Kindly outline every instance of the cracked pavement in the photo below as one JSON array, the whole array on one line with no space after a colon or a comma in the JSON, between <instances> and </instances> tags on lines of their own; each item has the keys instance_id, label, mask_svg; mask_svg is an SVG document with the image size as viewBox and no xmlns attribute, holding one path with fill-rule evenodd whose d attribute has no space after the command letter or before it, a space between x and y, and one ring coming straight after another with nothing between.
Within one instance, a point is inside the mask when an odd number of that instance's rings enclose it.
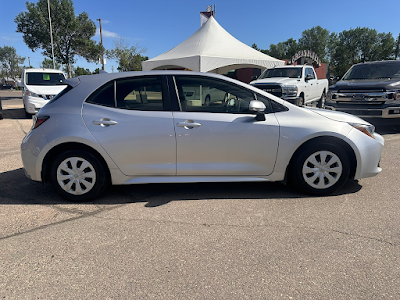
<instances>
[{"instance_id":1,"label":"cracked pavement","mask_svg":"<svg viewBox=\"0 0 400 300\"><path fill-rule=\"evenodd\" d=\"M375 177L347 183L337 194L327 197L310 197L277 183L162 184L112 187L96 201L80 204L66 202L55 193L51 186L31 181L24 176L19 150L20 142L31 126L32 121L25 118L19 91L1 91L4 118L0 124L0 299L7 299L222 299L400 299L400 122L377 121L377 131L384 135L386 143L381 163L383 172Z\"/></svg>"}]
</instances>

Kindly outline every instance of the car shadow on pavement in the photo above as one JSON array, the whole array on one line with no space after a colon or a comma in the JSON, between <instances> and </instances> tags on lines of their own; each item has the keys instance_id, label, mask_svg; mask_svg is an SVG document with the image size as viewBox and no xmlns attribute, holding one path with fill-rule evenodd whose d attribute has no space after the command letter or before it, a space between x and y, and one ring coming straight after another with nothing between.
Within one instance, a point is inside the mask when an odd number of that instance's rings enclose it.
<instances>
[{"instance_id":1,"label":"car shadow on pavement","mask_svg":"<svg viewBox=\"0 0 400 300\"><path fill-rule=\"evenodd\" d=\"M380 134L383 135L392 134L396 134L400 133L400 118L397 118L393 119L366 119L366 121L374 125L375 127L375 131Z\"/></svg>"},{"instance_id":2,"label":"car shadow on pavement","mask_svg":"<svg viewBox=\"0 0 400 300\"><path fill-rule=\"evenodd\" d=\"M32 117L27 117L25 114L24 108L10 109L4 109L4 104L3 106L3 111L2 109L4 119L32 119Z\"/></svg>"},{"instance_id":3,"label":"car shadow on pavement","mask_svg":"<svg viewBox=\"0 0 400 300\"><path fill-rule=\"evenodd\" d=\"M149 184L137 185L115 186L110 187L105 193L93 201L85 202L85 204L102 205L111 205L142 202L146 202L145 207L155 207L163 205L173 201L198 200L225 199L229 200L242 199L293 199L310 198L310 196L302 193L291 187L279 183L259 182L245 182L241 183L194 183L174 184ZM72 204L76 204L63 199L57 194L50 184L42 184L39 182L32 181L25 177L23 169L21 168L16 170L0 173L0 205L24 205L41 204L45 205ZM362 187L356 180L350 180L338 191L329 197L345 194L350 194L358 192Z\"/></svg>"}]
</instances>

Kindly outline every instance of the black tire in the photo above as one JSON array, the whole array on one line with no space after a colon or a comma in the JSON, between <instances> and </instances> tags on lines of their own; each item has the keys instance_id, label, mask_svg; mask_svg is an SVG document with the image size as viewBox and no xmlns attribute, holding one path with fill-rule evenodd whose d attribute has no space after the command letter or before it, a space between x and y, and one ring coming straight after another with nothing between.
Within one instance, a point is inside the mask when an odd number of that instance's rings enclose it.
<instances>
[{"instance_id":1,"label":"black tire","mask_svg":"<svg viewBox=\"0 0 400 300\"><path fill-rule=\"evenodd\" d=\"M304 105L304 98L300 96L299 98L295 100L294 104L301 107L302 106Z\"/></svg>"},{"instance_id":2,"label":"black tire","mask_svg":"<svg viewBox=\"0 0 400 300\"><path fill-rule=\"evenodd\" d=\"M70 201L77 202L89 201L102 193L109 186L109 177L103 165L97 157L86 151L78 150L70 150L61 154L56 158L51 166L50 173L50 181L57 192L64 198Z\"/></svg>"},{"instance_id":3,"label":"black tire","mask_svg":"<svg viewBox=\"0 0 400 300\"><path fill-rule=\"evenodd\" d=\"M322 95L321 96L321 97L318 102L317 105L318 108L323 108L325 107L326 95L324 91Z\"/></svg>"},{"instance_id":4,"label":"black tire","mask_svg":"<svg viewBox=\"0 0 400 300\"><path fill-rule=\"evenodd\" d=\"M341 147L331 141L325 140L323 141L313 141L303 146L297 153L291 165L290 174L292 183L298 188L309 194L316 195L327 195L332 193L341 187L348 179L350 171L350 160L345 150Z\"/></svg>"}]
</instances>

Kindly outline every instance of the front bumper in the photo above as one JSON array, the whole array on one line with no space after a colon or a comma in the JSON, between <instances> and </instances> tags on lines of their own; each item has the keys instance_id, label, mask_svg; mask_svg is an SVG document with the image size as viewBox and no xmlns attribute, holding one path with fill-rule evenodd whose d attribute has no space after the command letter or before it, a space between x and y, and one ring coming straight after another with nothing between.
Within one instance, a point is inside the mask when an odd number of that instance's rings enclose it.
<instances>
[{"instance_id":1,"label":"front bumper","mask_svg":"<svg viewBox=\"0 0 400 300\"><path fill-rule=\"evenodd\" d=\"M282 99L291 103L296 104L298 101L300 97L294 96L285 96L285 95L281 97Z\"/></svg>"},{"instance_id":2,"label":"front bumper","mask_svg":"<svg viewBox=\"0 0 400 300\"><path fill-rule=\"evenodd\" d=\"M25 96L27 97L24 100L24 104L26 112L30 114L36 114L39 110L41 108L49 102L49 100L45 100L41 98L29 96Z\"/></svg>"},{"instance_id":3,"label":"front bumper","mask_svg":"<svg viewBox=\"0 0 400 300\"><path fill-rule=\"evenodd\" d=\"M338 111L348 113L363 118L369 118L373 117L378 118L400 118L400 106L388 106L383 108L379 107L379 108L370 107L363 105L358 106L354 105L349 105L345 106L343 105L339 105L335 103L325 103L325 109L329 109L334 111Z\"/></svg>"},{"instance_id":4,"label":"front bumper","mask_svg":"<svg viewBox=\"0 0 400 300\"><path fill-rule=\"evenodd\" d=\"M347 137L349 140L349 144L354 143L353 149L356 155L357 161L357 166L355 175L354 179L359 179L371 177L375 176L382 171L381 167L379 166L383 149L384 143L384 138L380 135L378 133L374 133L374 138L368 137L363 133L356 129L352 129Z\"/></svg>"}]
</instances>

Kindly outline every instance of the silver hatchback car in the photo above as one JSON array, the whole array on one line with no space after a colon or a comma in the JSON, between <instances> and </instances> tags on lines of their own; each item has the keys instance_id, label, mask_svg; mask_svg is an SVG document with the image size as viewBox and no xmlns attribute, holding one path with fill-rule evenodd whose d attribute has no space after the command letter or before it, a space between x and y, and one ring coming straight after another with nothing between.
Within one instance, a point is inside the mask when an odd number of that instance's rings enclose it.
<instances>
[{"instance_id":1,"label":"silver hatchback car","mask_svg":"<svg viewBox=\"0 0 400 300\"><path fill-rule=\"evenodd\" d=\"M95 198L110 184L118 185L156 183L274 181L290 182L307 193L318 195L329 194L341 187L348 178L358 179L377 175L381 170L379 163L385 139L373 131L375 127L360 118L347 114L312 108L298 107L247 84L220 75L182 71L151 71L90 75L67 80L68 86L40 110L34 119L33 127L22 141L21 150L26 176L35 181L50 182L61 196L72 201L85 201ZM210 90L214 91L212 101L204 101Z\"/></svg>"}]
</instances>

